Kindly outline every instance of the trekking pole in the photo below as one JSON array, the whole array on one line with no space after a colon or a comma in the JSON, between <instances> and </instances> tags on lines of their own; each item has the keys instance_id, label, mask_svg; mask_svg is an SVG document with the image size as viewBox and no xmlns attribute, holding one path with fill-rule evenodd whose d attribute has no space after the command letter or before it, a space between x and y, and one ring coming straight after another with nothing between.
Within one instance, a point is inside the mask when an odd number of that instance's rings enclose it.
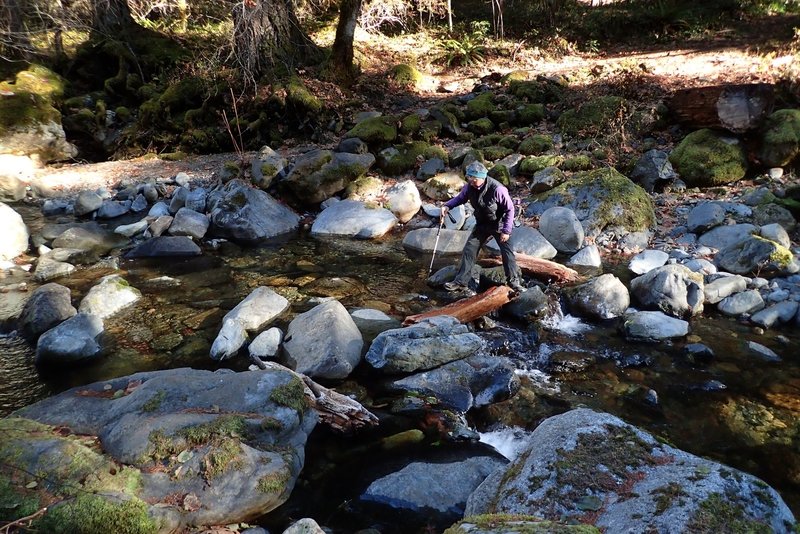
<instances>
[{"instance_id":1,"label":"trekking pole","mask_svg":"<svg viewBox=\"0 0 800 534\"><path fill-rule=\"evenodd\" d=\"M440 217L440 224L437 231L434 247L430 264L428 273L429 277L432 272L436 251L440 237L440 233L444 223L444 217Z\"/></svg>"}]
</instances>

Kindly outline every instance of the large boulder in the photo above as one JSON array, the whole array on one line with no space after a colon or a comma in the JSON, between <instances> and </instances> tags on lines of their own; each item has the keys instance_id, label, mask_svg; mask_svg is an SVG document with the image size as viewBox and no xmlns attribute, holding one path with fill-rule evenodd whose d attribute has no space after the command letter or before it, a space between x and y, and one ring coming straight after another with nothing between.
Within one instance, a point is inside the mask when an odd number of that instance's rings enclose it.
<instances>
[{"instance_id":1,"label":"large boulder","mask_svg":"<svg viewBox=\"0 0 800 534\"><path fill-rule=\"evenodd\" d=\"M720 532L730 530L732 520L744 531L791 532L796 520L777 492L756 477L672 447L611 415L584 409L577 409L545 420L531 433L521 454L506 468L495 471L473 492L467 502L465 515L496 513L533 515L545 519L584 522L587 512L591 512L592 524L606 532Z\"/></svg>"},{"instance_id":2,"label":"large boulder","mask_svg":"<svg viewBox=\"0 0 800 534\"><path fill-rule=\"evenodd\" d=\"M0 261L10 260L18 256L28 250L29 240L29 235L27 227L18 213L9 206L0 201L0 228L2 228L2 232L0 232Z\"/></svg>"},{"instance_id":3,"label":"large boulder","mask_svg":"<svg viewBox=\"0 0 800 534\"><path fill-rule=\"evenodd\" d=\"M735 182L744 177L747 170L747 158L743 147L737 138L721 134L708 129L702 129L688 134L671 153L669 159L683 181L690 187L710 187Z\"/></svg>"},{"instance_id":4,"label":"large boulder","mask_svg":"<svg viewBox=\"0 0 800 534\"><path fill-rule=\"evenodd\" d=\"M90 314L105 319L138 301L141 297L141 292L129 284L125 279L118 275L112 274L102 278L100 282L91 288L81 301L78 312Z\"/></svg>"},{"instance_id":5,"label":"large boulder","mask_svg":"<svg viewBox=\"0 0 800 534\"><path fill-rule=\"evenodd\" d=\"M257 334L267 326L290 306L288 300L267 286L262 286L255 289L223 317L222 326L212 345L210 353L211 359L222 360L235 356L244 345L249 338L248 334Z\"/></svg>"},{"instance_id":6,"label":"large boulder","mask_svg":"<svg viewBox=\"0 0 800 534\"><path fill-rule=\"evenodd\" d=\"M677 264L669 264L654 269L642 275L635 278L631 281L631 293L643 307L661 311L669 315L680 318L698 315L703 311L704 299L704 282L703 275L692 271L683 265Z\"/></svg>"},{"instance_id":7,"label":"large boulder","mask_svg":"<svg viewBox=\"0 0 800 534\"><path fill-rule=\"evenodd\" d=\"M302 468L305 442L318 420L305 399L303 384L291 371L278 369L239 373L223 370L215 372L186 368L137 374L81 386L17 411L14 416L0 421L4 438L0 444L4 478L13 472L14 490L21 496L43 496L30 482L42 474L52 495L40 505L65 500L47 511L62 532L95 532L110 528L115 531L165 533L213 525L248 522L278 507L287 499ZM108 523L90 515L92 510L102 510L110 521L117 507L134 505L139 512L135 530L127 521Z\"/></svg>"},{"instance_id":8,"label":"large boulder","mask_svg":"<svg viewBox=\"0 0 800 534\"><path fill-rule=\"evenodd\" d=\"M539 221L539 230L542 234L559 252L568 253L572 253L576 252L583 246L584 234L584 230L580 222L574 212L569 208L554 206L544 211L541 215Z\"/></svg>"},{"instance_id":9,"label":"large boulder","mask_svg":"<svg viewBox=\"0 0 800 534\"><path fill-rule=\"evenodd\" d=\"M33 65L17 74L14 83L0 82L0 92L3 96L0 100L0 153L34 156L44 162L67 160L77 155L77 149L66 141L66 137L61 121L61 115L55 107L63 96L65 81L59 76L41 65Z\"/></svg>"},{"instance_id":10,"label":"large boulder","mask_svg":"<svg viewBox=\"0 0 800 534\"><path fill-rule=\"evenodd\" d=\"M608 227L620 227L630 232L639 232L655 227L656 221L652 199L645 190L612 168L605 168L592 171L576 173L570 180L552 190L535 197L535 201L530 203L526 211L525 216L538 216L551 207L559 206L571 209L582 223L586 236L597 236Z\"/></svg>"},{"instance_id":11,"label":"large boulder","mask_svg":"<svg viewBox=\"0 0 800 534\"><path fill-rule=\"evenodd\" d=\"M300 156L292 169L286 177L278 183L279 189L296 203L300 205L317 204L344 190L349 184L365 174L375 162L375 158L371 153L363 154L339 153L318 149Z\"/></svg>"},{"instance_id":12,"label":"large boulder","mask_svg":"<svg viewBox=\"0 0 800 534\"><path fill-rule=\"evenodd\" d=\"M460 323L453 317L444 315L426 319L414 325L404 328L388 330L378 335L372 343L365 357L366 362L375 369L387 374L410 373L417 371L431 369L450 362L462 359L476 353L485 346L484 340L468 330L467 326Z\"/></svg>"},{"instance_id":13,"label":"large boulder","mask_svg":"<svg viewBox=\"0 0 800 534\"><path fill-rule=\"evenodd\" d=\"M782 167L788 165L794 161L800 153L800 109L781 109L768 116L764 123L761 133L761 144L758 157L762 164L768 167Z\"/></svg>"},{"instance_id":14,"label":"large boulder","mask_svg":"<svg viewBox=\"0 0 800 534\"><path fill-rule=\"evenodd\" d=\"M284 341L285 360L288 366L300 373L324 379L345 379L361 361L363 339L358 328L343 305L334 299L323 303L298 316L289 324Z\"/></svg>"},{"instance_id":15,"label":"large boulder","mask_svg":"<svg viewBox=\"0 0 800 534\"><path fill-rule=\"evenodd\" d=\"M673 338L685 337L689 332L689 325L687 321L670 316L658 311L638 311L625 315L621 328L622 332L626 339L637 341L660 341Z\"/></svg>"},{"instance_id":16,"label":"large boulder","mask_svg":"<svg viewBox=\"0 0 800 534\"><path fill-rule=\"evenodd\" d=\"M763 277L794 274L800 270L800 265L790 250L775 242L759 236L752 235L733 243L723 249L716 255L715 260L718 266L722 269L733 274L746 275L757 274Z\"/></svg>"},{"instance_id":17,"label":"large boulder","mask_svg":"<svg viewBox=\"0 0 800 534\"><path fill-rule=\"evenodd\" d=\"M69 288L55 283L47 283L35 289L25 304L19 317L17 329L22 337L34 343L40 335L75 315L77 311L71 302L71 293Z\"/></svg>"},{"instance_id":18,"label":"large boulder","mask_svg":"<svg viewBox=\"0 0 800 534\"><path fill-rule=\"evenodd\" d=\"M608 273L592 279L568 292L568 299L571 310L578 315L590 317L594 319L610 319L622 316L630 304L630 296L627 288L615 275Z\"/></svg>"},{"instance_id":19,"label":"large boulder","mask_svg":"<svg viewBox=\"0 0 800 534\"><path fill-rule=\"evenodd\" d=\"M315 236L342 236L369 239L380 237L384 235L397 225L398 220L392 212L377 205L353 200L343 200L332 204L320 213L311 228L311 234Z\"/></svg>"},{"instance_id":20,"label":"large boulder","mask_svg":"<svg viewBox=\"0 0 800 534\"><path fill-rule=\"evenodd\" d=\"M421 188L422 192L428 197L432 199L446 201L458 194L466 183L460 173L452 172L447 172L435 175L424 182Z\"/></svg>"},{"instance_id":21,"label":"large boulder","mask_svg":"<svg viewBox=\"0 0 800 534\"><path fill-rule=\"evenodd\" d=\"M102 256L106 255L113 249L121 247L128 243L127 239L101 226L95 221L70 226L52 240L52 248L77 249L85 252L83 261L89 263Z\"/></svg>"},{"instance_id":22,"label":"large boulder","mask_svg":"<svg viewBox=\"0 0 800 534\"><path fill-rule=\"evenodd\" d=\"M558 252L551 242L537 229L525 226L521 226L514 229L508 242L515 253L520 253L538 258L546 259L550 259L556 256ZM500 255L500 248L496 241L493 237L485 245L486 250L496 255Z\"/></svg>"},{"instance_id":23,"label":"large boulder","mask_svg":"<svg viewBox=\"0 0 800 534\"><path fill-rule=\"evenodd\" d=\"M253 158L251 166L252 183L264 191L269 188L276 176L283 172L288 163L286 159L277 152L268 146L263 146Z\"/></svg>"},{"instance_id":24,"label":"large boulder","mask_svg":"<svg viewBox=\"0 0 800 534\"><path fill-rule=\"evenodd\" d=\"M103 321L98 317L83 313L78 313L41 335L38 340L35 356L35 364L43 369L63 367L84 363L97 358L103 354L103 348L101 342L101 335L104 331Z\"/></svg>"},{"instance_id":25,"label":"large boulder","mask_svg":"<svg viewBox=\"0 0 800 534\"><path fill-rule=\"evenodd\" d=\"M420 228L407 233L403 240L403 246L408 249L419 252L426 253L430 253L434 251L438 254L460 254L465 246L471 232L466 231L442 229L438 232L436 228Z\"/></svg>"},{"instance_id":26,"label":"large boulder","mask_svg":"<svg viewBox=\"0 0 800 534\"><path fill-rule=\"evenodd\" d=\"M298 229L300 218L296 213L263 191L251 187L241 180L233 179L220 189L209 194L209 207L211 215L211 232L215 235L249 243L262 241L291 233Z\"/></svg>"},{"instance_id":27,"label":"large boulder","mask_svg":"<svg viewBox=\"0 0 800 534\"><path fill-rule=\"evenodd\" d=\"M386 207L396 216L400 223L407 223L421 209L421 200L419 191L414 182L410 180L397 183L386 191Z\"/></svg>"}]
</instances>

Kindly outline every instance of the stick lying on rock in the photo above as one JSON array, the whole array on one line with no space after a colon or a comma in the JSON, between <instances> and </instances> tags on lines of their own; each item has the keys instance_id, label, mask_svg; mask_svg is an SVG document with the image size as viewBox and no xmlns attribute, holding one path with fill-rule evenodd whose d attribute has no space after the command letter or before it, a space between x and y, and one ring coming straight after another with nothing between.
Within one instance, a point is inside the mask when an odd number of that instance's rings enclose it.
<instances>
[{"instance_id":1,"label":"stick lying on rock","mask_svg":"<svg viewBox=\"0 0 800 534\"><path fill-rule=\"evenodd\" d=\"M258 359L257 365L262 369L287 370L296 375L304 383L304 391L311 403L312 408L318 413L321 422L335 431L343 433L366 427L377 426L379 419L356 401L333 390L321 386L305 375L291 370L277 363Z\"/></svg>"},{"instance_id":2,"label":"stick lying on rock","mask_svg":"<svg viewBox=\"0 0 800 534\"><path fill-rule=\"evenodd\" d=\"M495 286L484 292L469 298L459 300L444 307L419 314L408 316L403 322L404 327L430 317L442 315L449 315L454 317L461 322L465 323L473 321L503 306L511 300L509 294L513 292L508 286Z\"/></svg>"},{"instance_id":3,"label":"stick lying on rock","mask_svg":"<svg viewBox=\"0 0 800 534\"><path fill-rule=\"evenodd\" d=\"M553 282L561 284L575 282L580 279L580 275L574 270L555 262L519 253L515 254L517 264L524 274L548 282ZM484 258L479 261L480 266L495 266L503 264L501 258Z\"/></svg>"}]
</instances>

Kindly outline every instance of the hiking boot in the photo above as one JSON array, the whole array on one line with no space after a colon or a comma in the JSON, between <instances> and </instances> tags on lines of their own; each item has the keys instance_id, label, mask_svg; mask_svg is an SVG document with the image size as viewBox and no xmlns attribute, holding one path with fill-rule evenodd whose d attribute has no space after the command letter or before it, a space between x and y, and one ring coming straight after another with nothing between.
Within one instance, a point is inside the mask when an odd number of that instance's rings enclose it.
<instances>
[{"instance_id":1,"label":"hiking boot","mask_svg":"<svg viewBox=\"0 0 800 534\"><path fill-rule=\"evenodd\" d=\"M520 293L525 292L527 288L518 280L514 279L516 280L511 280L508 284L509 287L514 291L518 293Z\"/></svg>"},{"instance_id":2,"label":"hiking boot","mask_svg":"<svg viewBox=\"0 0 800 534\"><path fill-rule=\"evenodd\" d=\"M444 284L443 286L446 291L455 291L462 290L466 289L466 286L462 284L455 281L451 281Z\"/></svg>"}]
</instances>

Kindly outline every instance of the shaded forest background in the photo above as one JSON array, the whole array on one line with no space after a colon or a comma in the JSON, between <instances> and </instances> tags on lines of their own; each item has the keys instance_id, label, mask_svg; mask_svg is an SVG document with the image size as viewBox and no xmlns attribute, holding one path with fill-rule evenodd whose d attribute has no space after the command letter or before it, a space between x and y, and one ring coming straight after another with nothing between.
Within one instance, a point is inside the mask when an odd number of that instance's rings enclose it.
<instances>
[{"instance_id":1,"label":"shaded forest background","mask_svg":"<svg viewBox=\"0 0 800 534\"><path fill-rule=\"evenodd\" d=\"M66 80L59 104L68 137L81 147L82 156L99 160L155 153L162 155L252 150L298 138L323 143L332 139L354 113L365 110L396 111L420 100L446 98L446 80L479 77L495 70L506 73L529 63L530 58L557 60L566 54L600 57L623 50L704 46L739 38L749 52L763 57L771 81L785 85L790 93L798 94L800 46L800 3L796 0L483 0L390 0L386 1L338 0L5 0L0 9L0 78L9 80L33 63L44 65ZM640 65L629 64L616 71L616 83L607 90L634 92L643 99L663 96L664 87L655 87ZM796 58L777 69L768 61L781 53ZM424 83L424 72L437 78L434 85Z\"/></svg>"}]
</instances>

